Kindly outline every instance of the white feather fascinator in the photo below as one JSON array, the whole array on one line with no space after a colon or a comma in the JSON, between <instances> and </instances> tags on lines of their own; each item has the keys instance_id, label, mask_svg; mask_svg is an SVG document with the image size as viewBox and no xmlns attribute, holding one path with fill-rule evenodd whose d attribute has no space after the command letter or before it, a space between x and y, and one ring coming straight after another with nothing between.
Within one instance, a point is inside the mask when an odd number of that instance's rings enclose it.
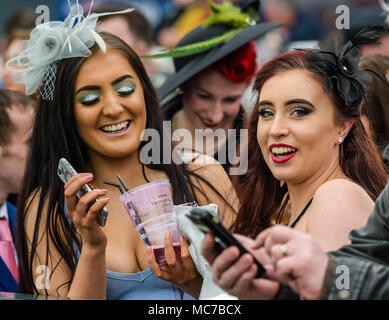
<instances>
[{"instance_id":1,"label":"white feather fascinator","mask_svg":"<svg viewBox=\"0 0 389 320\"><path fill-rule=\"evenodd\" d=\"M389 1L387 0L379 0L380 5L381 7L384 11L386 15L386 19L385 21L388 26L389 26Z\"/></svg>"},{"instance_id":2,"label":"white feather fascinator","mask_svg":"<svg viewBox=\"0 0 389 320\"><path fill-rule=\"evenodd\" d=\"M38 96L46 100L53 100L53 95L57 66L56 62L66 58L79 57L87 57L91 55L90 48L96 43L105 54L106 46L100 35L95 31L98 18L107 15L128 13L134 10L133 8L116 12L102 13L98 14L89 12L84 18L83 11L83 7L77 1L76 5L70 5L69 0L69 13L65 21L52 21L37 25L30 34L30 38L26 44L26 49L22 51L19 55L7 61L6 67L15 73L14 78L14 82L25 84L26 94L30 95L37 92ZM91 9L93 4L92 0Z\"/></svg>"}]
</instances>

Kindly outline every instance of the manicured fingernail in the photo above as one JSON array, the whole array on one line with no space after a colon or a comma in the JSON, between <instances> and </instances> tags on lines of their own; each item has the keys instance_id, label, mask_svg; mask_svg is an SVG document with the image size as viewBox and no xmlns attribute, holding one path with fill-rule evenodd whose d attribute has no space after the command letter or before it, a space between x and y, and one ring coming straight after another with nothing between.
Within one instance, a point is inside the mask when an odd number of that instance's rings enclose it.
<instances>
[{"instance_id":1,"label":"manicured fingernail","mask_svg":"<svg viewBox=\"0 0 389 320\"><path fill-rule=\"evenodd\" d=\"M273 270L274 269L272 264L268 264L263 266L265 267L264 268L268 270Z\"/></svg>"},{"instance_id":2,"label":"manicured fingernail","mask_svg":"<svg viewBox=\"0 0 389 320\"><path fill-rule=\"evenodd\" d=\"M169 231L166 231L165 236L166 241L168 238L169 240L170 235Z\"/></svg>"},{"instance_id":3,"label":"manicured fingernail","mask_svg":"<svg viewBox=\"0 0 389 320\"><path fill-rule=\"evenodd\" d=\"M179 237L180 241L180 242L184 242L184 238L181 236Z\"/></svg>"}]
</instances>

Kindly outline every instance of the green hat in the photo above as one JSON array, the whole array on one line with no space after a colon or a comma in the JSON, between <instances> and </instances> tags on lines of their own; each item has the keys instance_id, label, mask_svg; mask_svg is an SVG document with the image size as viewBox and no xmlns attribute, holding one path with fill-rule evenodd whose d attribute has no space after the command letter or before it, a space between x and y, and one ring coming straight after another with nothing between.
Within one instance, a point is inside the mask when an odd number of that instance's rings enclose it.
<instances>
[{"instance_id":1,"label":"green hat","mask_svg":"<svg viewBox=\"0 0 389 320\"><path fill-rule=\"evenodd\" d=\"M211 8L211 16L200 26L190 32L180 40L174 49L163 53L145 57L149 58L172 57L175 67L176 72L168 78L164 84L157 91L159 100L161 100L182 84L204 69L231 53L252 40L257 39L281 25L280 23L257 23L258 15L259 1L253 1L242 11L239 7L233 6L230 2L225 2L219 5L208 0Z\"/></svg>"}]
</instances>

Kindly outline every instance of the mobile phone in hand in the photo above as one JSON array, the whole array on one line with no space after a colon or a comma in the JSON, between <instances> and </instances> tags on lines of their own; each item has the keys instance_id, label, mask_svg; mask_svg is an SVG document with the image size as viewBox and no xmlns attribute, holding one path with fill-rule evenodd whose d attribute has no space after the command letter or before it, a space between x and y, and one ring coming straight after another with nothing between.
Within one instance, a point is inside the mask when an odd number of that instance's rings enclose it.
<instances>
[{"instance_id":1,"label":"mobile phone in hand","mask_svg":"<svg viewBox=\"0 0 389 320\"><path fill-rule=\"evenodd\" d=\"M240 256L246 253L252 254L246 250L241 244L222 224L219 218L212 215L208 210L201 208L193 208L190 213L186 215L204 234L211 233L215 236L215 250L219 252L219 253L225 249L230 246L236 246L240 252ZM256 278L260 278L264 276L265 272L266 272L262 265L253 257L254 261L258 268Z\"/></svg>"},{"instance_id":2,"label":"mobile phone in hand","mask_svg":"<svg viewBox=\"0 0 389 320\"><path fill-rule=\"evenodd\" d=\"M57 173L60 179L65 183L66 183L70 180L72 176L76 175L77 173L75 170L65 158L60 158L58 166ZM97 216L97 221L100 226L105 226L108 214L108 212L106 208L104 206L104 208L100 210ZM93 187L93 185L91 188L91 185L86 184L81 187L81 188L77 193L76 195L79 199L84 195L92 191ZM89 205L91 206L98 200L96 200Z\"/></svg>"}]
</instances>

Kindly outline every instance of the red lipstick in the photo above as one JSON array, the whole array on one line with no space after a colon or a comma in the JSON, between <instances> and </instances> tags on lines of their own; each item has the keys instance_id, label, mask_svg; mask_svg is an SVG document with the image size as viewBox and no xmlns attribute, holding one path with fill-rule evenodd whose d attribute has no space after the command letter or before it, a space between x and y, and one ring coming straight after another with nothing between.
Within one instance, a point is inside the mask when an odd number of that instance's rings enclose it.
<instances>
[{"instance_id":1,"label":"red lipstick","mask_svg":"<svg viewBox=\"0 0 389 320\"><path fill-rule=\"evenodd\" d=\"M275 163L280 164L285 163L291 159L296 155L297 151L297 149L292 146L284 144L273 144L269 147L272 159ZM296 150L292 152L285 155L286 156L282 155L281 157L275 155L272 151L273 148L282 148L289 148L294 150Z\"/></svg>"}]
</instances>

